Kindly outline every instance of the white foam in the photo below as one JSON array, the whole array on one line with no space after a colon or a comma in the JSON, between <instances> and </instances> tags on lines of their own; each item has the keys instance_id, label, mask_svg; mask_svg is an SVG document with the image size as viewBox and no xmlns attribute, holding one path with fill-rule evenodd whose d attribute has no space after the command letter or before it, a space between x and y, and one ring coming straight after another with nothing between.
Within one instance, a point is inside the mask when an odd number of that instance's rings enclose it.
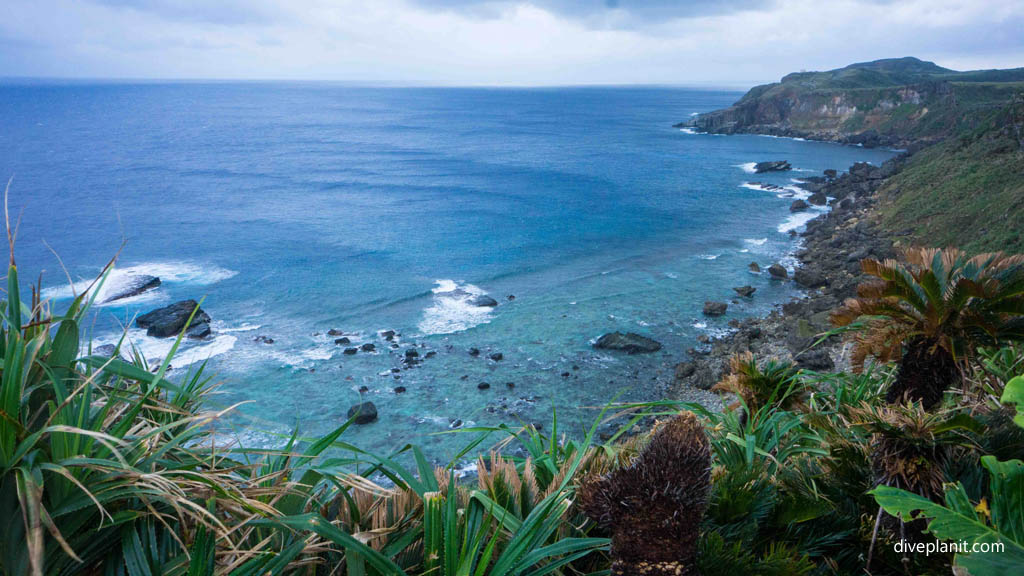
<instances>
[{"instance_id":1,"label":"white foam","mask_svg":"<svg viewBox=\"0 0 1024 576\"><path fill-rule=\"evenodd\" d=\"M685 127L680 129L681 132L690 135L695 135L699 133L694 130L695 129Z\"/></svg>"},{"instance_id":2,"label":"white foam","mask_svg":"<svg viewBox=\"0 0 1024 576\"><path fill-rule=\"evenodd\" d=\"M663 273L667 278L674 279L678 279L678 274L677 274L670 272L665 272Z\"/></svg>"},{"instance_id":3,"label":"white foam","mask_svg":"<svg viewBox=\"0 0 1024 576\"><path fill-rule=\"evenodd\" d=\"M212 339L196 342L185 339L170 363L173 367L177 368L204 361L223 354L233 349L237 341L236 336L226 335L215 335ZM162 361L170 351L176 339L172 338L156 338L147 336L145 330L137 328L132 328L128 330L127 336L121 347L122 353L129 357L135 350L148 361ZM104 344L116 345L121 337L120 332L102 337L98 337L93 343L93 349Z\"/></svg>"},{"instance_id":4,"label":"white foam","mask_svg":"<svg viewBox=\"0 0 1024 576\"><path fill-rule=\"evenodd\" d=\"M461 284L449 279L435 280L437 286L432 291L434 295L432 304L424 310L423 317L417 327L424 334L447 334L462 331L490 321L493 308L484 306L476 306L470 302L474 297L487 294L484 290L471 284Z\"/></svg>"},{"instance_id":5,"label":"white foam","mask_svg":"<svg viewBox=\"0 0 1024 576\"><path fill-rule=\"evenodd\" d=\"M819 216L821 211L805 210L807 211L797 212L792 214L777 227L778 231L781 233L788 233L792 230L796 230L806 225L811 220Z\"/></svg>"},{"instance_id":6,"label":"white foam","mask_svg":"<svg viewBox=\"0 0 1024 576\"><path fill-rule=\"evenodd\" d=\"M756 168L756 162L745 163L736 165L734 166L743 170L744 172L752 174L756 173L755 166Z\"/></svg>"},{"instance_id":7,"label":"white foam","mask_svg":"<svg viewBox=\"0 0 1024 576\"><path fill-rule=\"evenodd\" d=\"M767 238L751 239L749 238L744 240L745 243L758 246L764 245L768 240Z\"/></svg>"},{"instance_id":8,"label":"white foam","mask_svg":"<svg viewBox=\"0 0 1024 576\"><path fill-rule=\"evenodd\" d=\"M209 285L235 276L238 272L213 265L206 266L187 261L168 261L144 263L120 268L116 267L111 271L96 297L96 302L102 305L118 305L133 304L162 299L162 294L159 287L129 298L120 299L109 303L103 303L106 299L122 291L133 283L140 276L155 276L161 280L161 284L178 284ZM87 278L76 281L71 285L64 284L45 288L42 292L43 298L57 300L71 298L75 294L82 294L93 282L95 278Z\"/></svg>"},{"instance_id":9,"label":"white foam","mask_svg":"<svg viewBox=\"0 0 1024 576\"><path fill-rule=\"evenodd\" d=\"M697 257L703 260L713 260L717 259L720 255L721 254L702 254Z\"/></svg>"}]
</instances>

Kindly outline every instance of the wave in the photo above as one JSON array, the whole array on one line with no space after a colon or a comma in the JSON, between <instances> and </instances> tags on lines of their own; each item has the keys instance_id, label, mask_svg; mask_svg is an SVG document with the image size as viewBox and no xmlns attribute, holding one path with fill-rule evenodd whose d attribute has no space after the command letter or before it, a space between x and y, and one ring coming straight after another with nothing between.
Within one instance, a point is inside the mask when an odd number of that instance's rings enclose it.
<instances>
[{"instance_id":1,"label":"wave","mask_svg":"<svg viewBox=\"0 0 1024 576\"><path fill-rule=\"evenodd\" d=\"M96 302L102 305L117 305L134 304L161 299L163 295L158 287L128 298L124 298L108 303L106 299L124 291L144 276L154 276L159 278L162 284L178 284L209 285L228 279L236 275L236 271L212 265L201 265L193 262L181 261L165 261L144 263L123 267L116 267L110 271L106 280L96 296ZM44 299L60 300L72 298L76 294L82 294L93 282L95 278L86 278L67 284L48 287L41 292Z\"/></svg>"},{"instance_id":2,"label":"wave","mask_svg":"<svg viewBox=\"0 0 1024 576\"><path fill-rule=\"evenodd\" d=\"M493 308L472 304L474 297L486 295L487 292L471 284L461 284L449 279L442 279L434 281L438 285L432 290L433 298L432 304L424 310L423 317L417 327L424 334L448 334L465 330L490 321Z\"/></svg>"},{"instance_id":3,"label":"wave","mask_svg":"<svg viewBox=\"0 0 1024 576\"><path fill-rule=\"evenodd\" d=\"M747 163L739 164L734 166L741 169L745 172L751 174L756 173L755 168L757 162L749 162Z\"/></svg>"},{"instance_id":4,"label":"wave","mask_svg":"<svg viewBox=\"0 0 1024 576\"><path fill-rule=\"evenodd\" d=\"M749 238L744 240L745 243L758 246L764 245L768 240L766 237L765 238L753 239Z\"/></svg>"},{"instance_id":5,"label":"wave","mask_svg":"<svg viewBox=\"0 0 1024 576\"><path fill-rule=\"evenodd\" d=\"M697 257L703 260L714 260L718 258L721 254L701 254Z\"/></svg>"},{"instance_id":6,"label":"wave","mask_svg":"<svg viewBox=\"0 0 1024 576\"><path fill-rule=\"evenodd\" d=\"M690 135L696 135L699 133L698 132L691 128L683 127L685 128L680 128L680 132Z\"/></svg>"},{"instance_id":7,"label":"wave","mask_svg":"<svg viewBox=\"0 0 1024 576\"><path fill-rule=\"evenodd\" d=\"M184 340L171 362L171 367L178 368L195 364L226 353L233 349L237 341L235 336L222 334L196 344L191 344L188 340ZM172 338L158 338L147 336L145 330L137 328L130 328L120 350L126 355L130 355L133 350L137 352L150 363L151 367L160 362L167 356L176 339ZM107 344L115 345L120 341L122 334L118 333L103 337L99 337L93 343L93 348Z\"/></svg>"}]
</instances>

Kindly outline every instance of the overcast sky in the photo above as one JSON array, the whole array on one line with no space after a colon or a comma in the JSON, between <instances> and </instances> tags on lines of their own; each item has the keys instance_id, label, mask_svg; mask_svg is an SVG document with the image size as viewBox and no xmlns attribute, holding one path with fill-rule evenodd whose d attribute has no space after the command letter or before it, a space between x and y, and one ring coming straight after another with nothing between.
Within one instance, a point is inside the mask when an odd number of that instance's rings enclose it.
<instances>
[{"instance_id":1,"label":"overcast sky","mask_svg":"<svg viewBox=\"0 0 1024 576\"><path fill-rule=\"evenodd\" d=\"M116 78L320 79L378 83L467 85L674 84L743 86L777 79L790 71L828 69L858 61L912 55L955 69L1024 67L1024 0L690 0L499 0L495 1L445 0L0 0L0 76Z\"/></svg>"}]
</instances>

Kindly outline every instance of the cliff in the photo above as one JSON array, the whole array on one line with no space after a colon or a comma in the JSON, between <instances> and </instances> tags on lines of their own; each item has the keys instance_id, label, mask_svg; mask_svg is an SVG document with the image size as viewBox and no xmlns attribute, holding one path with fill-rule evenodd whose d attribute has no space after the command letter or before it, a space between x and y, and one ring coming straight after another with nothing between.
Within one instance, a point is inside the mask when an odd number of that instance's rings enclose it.
<instances>
[{"instance_id":1,"label":"cliff","mask_svg":"<svg viewBox=\"0 0 1024 576\"><path fill-rule=\"evenodd\" d=\"M711 133L751 133L787 136L873 146L916 148L975 129L981 121L1006 105L1016 93L1024 91L1024 68L959 72L910 57L853 64L843 68L822 72L803 72L786 75L780 82L755 87L729 108L699 115L680 125Z\"/></svg>"}]
</instances>

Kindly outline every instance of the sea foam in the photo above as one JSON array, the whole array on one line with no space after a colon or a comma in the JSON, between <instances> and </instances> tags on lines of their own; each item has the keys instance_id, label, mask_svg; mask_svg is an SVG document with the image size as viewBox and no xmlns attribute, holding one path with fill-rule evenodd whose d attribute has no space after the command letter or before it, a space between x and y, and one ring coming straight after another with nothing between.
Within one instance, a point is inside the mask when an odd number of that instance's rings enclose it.
<instances>
[{"instance_id":1,"label":"sea foam","mask_svg":"<svg viewBox=\"0 0 1024 576\"><path fill-rule=\"evenodd\" d=\"M135 304L162 299L160 288L149 290L133 297L120 299L113 302L105 303L106 299L122 291L132 284L134 280L142 276L155 276L161 280L161 284L178 284L209 285L228 279L236 275L235 271L213 265L204 266L193 262L179 261L145 263L122 267L115 267L108 275L103 285L96 296L96 302L102 305L116 305ZM57 285L46 288L42 291L43 298L57 300L72 298L77 294L81 294L93 284L95 278L87 278L76 281L72 284Z\"/></svg>"},{"instance_id":2,"label":"sea foam","mask_svg":"<svg viewBox=\"0 0 1024 576\"><path fill-rule=\"evenodd\" d=\"M423 311L423 317L417 327L424 334L447 334L462 331L490 321L492 311L490 307L474 305L471 300L477 296L488 294L483 290L471 284L461 284L449 279L435 280L436 286L432 291L432 303Z\"/></svg>"}]
</instances>

